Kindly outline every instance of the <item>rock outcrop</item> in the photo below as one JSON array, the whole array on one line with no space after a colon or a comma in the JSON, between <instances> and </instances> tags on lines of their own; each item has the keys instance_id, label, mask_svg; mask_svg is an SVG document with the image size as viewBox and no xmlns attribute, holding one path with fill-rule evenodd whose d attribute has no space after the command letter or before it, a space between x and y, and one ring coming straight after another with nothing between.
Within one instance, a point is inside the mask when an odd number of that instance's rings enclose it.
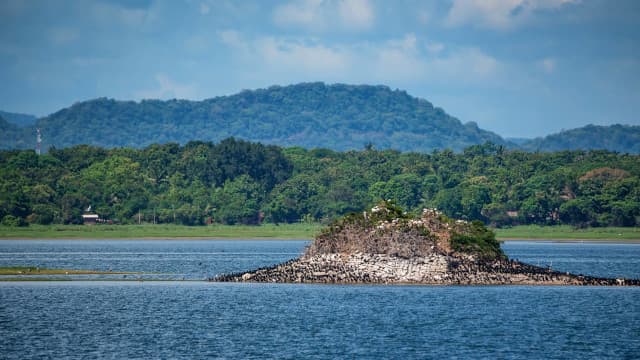
<instances>
[{"instance_id":1,"label":"rock outcrop","mask_svg":"<svg viewBox=\"0 0 640 360\"><path fill-rule=\"evenodd\" d=\"M314 283L337 284L414 284L437 285L567 285L640 286L640 280L600 278L560 272L507 259L491 231L481 224L449 219L434 209L425 209L419 218L411 218L388 202L383 202L368 213L349 216L333 224L320 234L301 257L281 264L244 273L226 274L215 277L211 281L239 282Z\"/></svg>"}]
</instances>

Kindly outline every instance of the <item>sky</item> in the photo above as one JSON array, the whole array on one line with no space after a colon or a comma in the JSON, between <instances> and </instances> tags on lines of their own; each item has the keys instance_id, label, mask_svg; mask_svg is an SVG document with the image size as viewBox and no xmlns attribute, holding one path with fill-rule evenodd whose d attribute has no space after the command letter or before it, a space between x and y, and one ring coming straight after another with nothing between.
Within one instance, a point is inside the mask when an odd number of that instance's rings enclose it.
<instances>
[{"instance_id":1,"label":"sky","mask_svg":"<svg viewBox=\"0 0 640 360\"><path fill-rule=\"evenodd\" d=\"M97 0L57 1L0 0L0 110L44 116L80 101L101 97L129 100L154 98L198 100L237 93L242 90L315 81L335 83L385 85L427 100L464 122L474 121L481 127L507 137L535 137L590 124L604 125L618 123L640 126L640 5L638 0L471 0L427 1L397 0L309 0L293 1L237 0Z\"/></svg>"}]
</instances>

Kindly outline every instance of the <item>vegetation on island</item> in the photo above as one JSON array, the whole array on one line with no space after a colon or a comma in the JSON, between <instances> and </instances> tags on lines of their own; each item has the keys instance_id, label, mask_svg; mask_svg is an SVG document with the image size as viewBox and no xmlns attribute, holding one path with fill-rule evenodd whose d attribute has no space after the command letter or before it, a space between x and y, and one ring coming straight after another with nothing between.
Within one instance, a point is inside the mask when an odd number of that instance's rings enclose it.
<instances>
[{"instance_id":1,"label":"vegetation on island","mask_svg":"<svg viewBox=\"0 0 640 360\"><path fill-rule=\"evenodd\" d=\"M7 226L22 226L32 224L80 224L82 215L89 207L103 219L118 224L175 224L179 225L285 223L327 223L351 212L360 212L383 199L391 199L409 212L420 211L424 208L436 208L448 217L503 227L522 225L570 225L575 227L636 226L640 225L640 156L602 151L568 151L548 153L530 153L506 149L502 146L490 143L472 146L459 153L448 150L425 153L403 153L392 150L377 150L372 145L358 151L339 152L326 149L285 148L229 138L216 144L209 142L190 142L183 146L173 143L152 145L143 149L123 148L108 149L84 145L61 149L51 148L48 153L39 156L32 150L0 150L0 222Z\"/></svg>"},{"instance_id":2,"label":"vegetation on island","mask_svg":"<svg viewBox=\"0 0 640 360\"><path fill-rule=\"evenodd\" d=\"M419 214L407 213L391 201L382 201L368 211L349 214L329 224L316 238L307 250L307 255L334 253L349 254L357 253L384 254L405 258L429 256L435 252L468 254L487 259L506 258L494 233L479 221L468 222L449 218L436 209L424 209Z\"/></svg>"}]
</instances>

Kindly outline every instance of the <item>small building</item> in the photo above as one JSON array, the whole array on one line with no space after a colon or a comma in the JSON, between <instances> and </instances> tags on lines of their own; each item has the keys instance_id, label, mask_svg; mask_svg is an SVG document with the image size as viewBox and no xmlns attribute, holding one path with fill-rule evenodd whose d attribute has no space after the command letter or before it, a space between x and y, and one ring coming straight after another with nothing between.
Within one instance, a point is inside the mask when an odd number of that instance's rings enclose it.
<instances>
[{"instance_id":1,"label":"small building","mask_svg":"<svg viewBox=\"0 0 640 360\"><path fill-rule=\"evenodd\" d=\"M83 222L86 225L95 225L99 220L99 216L96 214L82 214Z\"/></svg>"},{"instance_id":2,"label":"small building","mask_svg":"<svg viewBox=\"0 0 640 360\"><path fill-rule=\"evenodd\" d=\"M519 212L517 211L508 211L507 210L506 215L511 218L515 218L519 216Z\"/></svg>"}]
</instances>

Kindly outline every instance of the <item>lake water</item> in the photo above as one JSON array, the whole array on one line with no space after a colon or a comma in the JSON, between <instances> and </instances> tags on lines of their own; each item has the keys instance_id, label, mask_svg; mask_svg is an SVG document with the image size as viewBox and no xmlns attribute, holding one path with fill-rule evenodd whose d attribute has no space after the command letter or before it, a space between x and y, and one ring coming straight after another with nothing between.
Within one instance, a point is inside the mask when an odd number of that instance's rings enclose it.
<instances>
[{"instance_id":1,"label":"lake water","mask_svg":"<svg viewBox=\"0 0 640 360\"><path fill-rule=\"evenodd\" d=\"M47 282L0 282L0 359L52 358L228 358L233 359L292 358L399 358L515 358L530 359L553 358L640 358L640 288L520 286L350 286L283 284L235 284L194 281L118 281L123 275L100 275L101 281ZM44 267L146 272L127 278L200 280L223 272L247 270L284 261L298 256L304 248L306 241L208 241L204 240L138 241L0 241L0 265L36 265ZM560 270L602 276L640 278L640 244L506 242L503 247L510 257Z\"/></svg>"}]
</instances>

